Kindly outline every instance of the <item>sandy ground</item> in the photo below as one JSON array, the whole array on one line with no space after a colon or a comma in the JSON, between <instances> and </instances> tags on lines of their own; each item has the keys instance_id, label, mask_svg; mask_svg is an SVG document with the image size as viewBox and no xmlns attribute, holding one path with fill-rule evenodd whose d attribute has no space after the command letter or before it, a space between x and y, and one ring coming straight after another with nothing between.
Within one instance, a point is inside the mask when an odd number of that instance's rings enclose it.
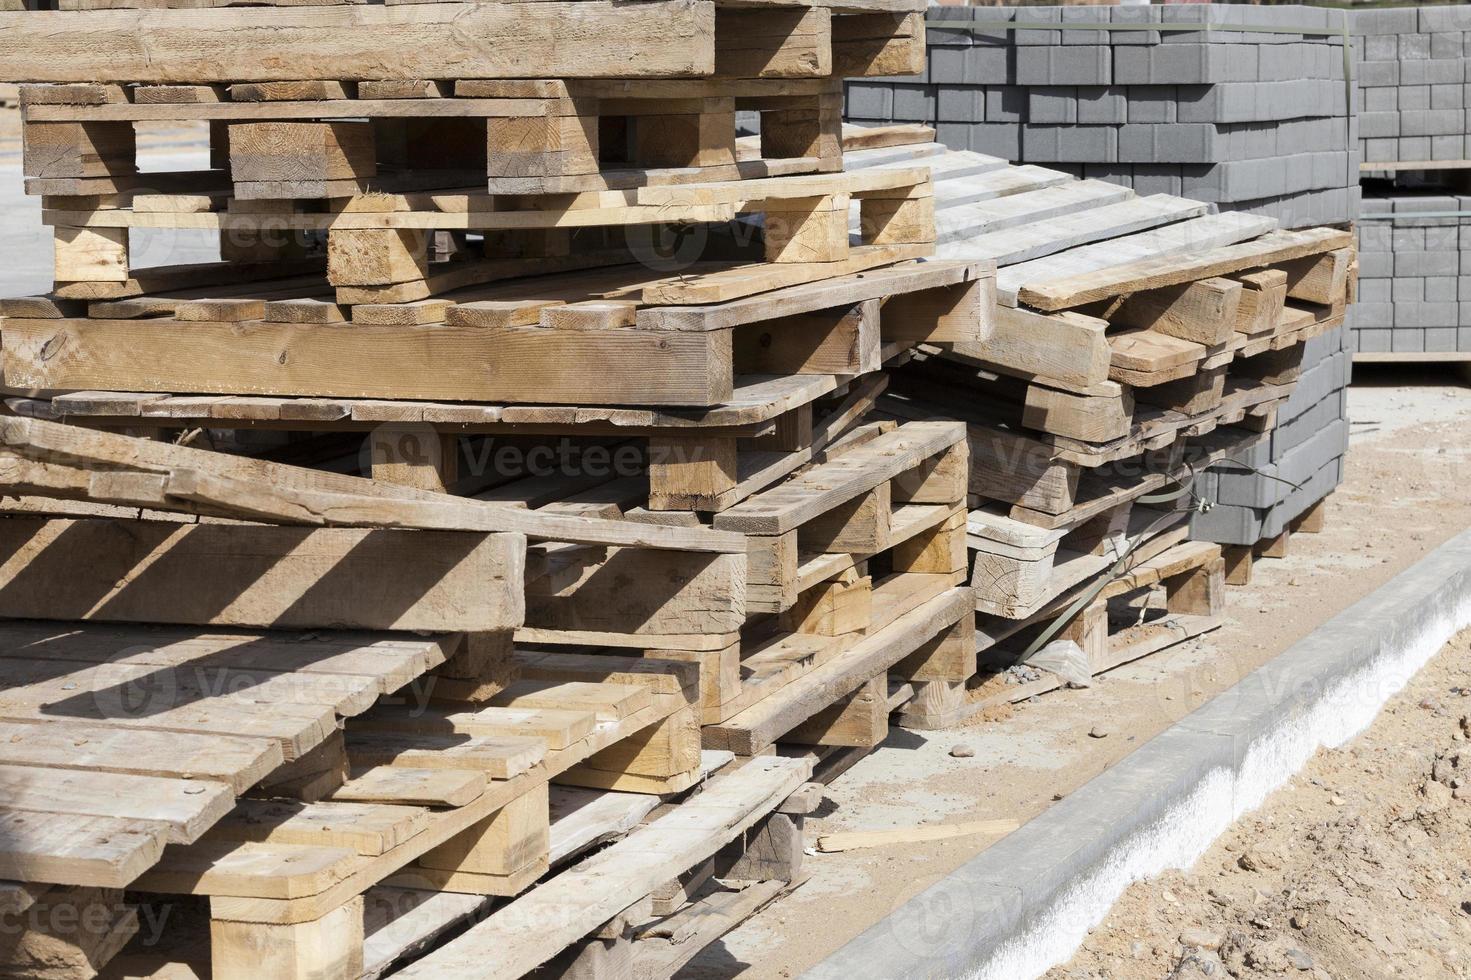
<instances>
[{"instance_id":1,"label":"sandy ground","mask_svg":"<svg viewBox=\"0 0 1471 980\"><path fill-rule=\"evenodd\" d=\"M1389 372L1361 370L1350 394L1350 415L1355 420L1345 483L1332 497L1324 533L1294 535L1288 559L1258 561L1252 584L1228 593L1228 623L1220 630L1109 673L1091 689L1057 691L1016 707L1009 717L978 723L958 732L894 733L886 745L834 782L808 834L1010 817L1025 821L1105 769L1155 734L1377 587L1471 523L1471 389L1452 368ZM703 952L680 976L702 980L796 976L907 899L994 841L965 838L946 842L813 855L805 862L811 880ZM963 743L975 752L972 758L951 757L950 748ZM1166 972L1109 973L1121 977L1164 976ZM1089 737L1095 726L1107 737Z\"/></svg>"},{"instance_id":2,"label":"sandy ground","mask_svg":"<svg viewBox=\"0 0 1471 980\"><path fill-rule=\"evenodd\" d=\"M1471 632L1461 633L1387 706L1369 730L1339 749L1320 751L1299 776L1223 835L1190 872L1175 872L1132 886L1070 964L1049 971L1047 980L1103 980L1107 978L1258 978L1288 976L1366 980L1387 977L1444 978L1471 976L1471 834L1471 747L1471 687L1463 686L1471 668Z\"/></svg>"}]
</instances>

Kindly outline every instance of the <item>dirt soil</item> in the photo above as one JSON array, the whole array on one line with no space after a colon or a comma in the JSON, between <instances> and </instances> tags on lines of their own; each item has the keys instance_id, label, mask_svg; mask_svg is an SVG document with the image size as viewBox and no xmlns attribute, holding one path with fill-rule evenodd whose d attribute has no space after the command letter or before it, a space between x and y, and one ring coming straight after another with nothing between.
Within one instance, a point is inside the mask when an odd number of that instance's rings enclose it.
<instances>
[{"instance_id":1,"label":"dirt soil","mask_svg":"<svg viewBox=\"0 0 1471 980\"><path fill-rule=\"evenodd\" d=\"M1388 705L1369 730L1339 749L1320 751L1299 775L1221 837L1193 869L1134 884L1070 963L1046 973L1048 980L1255 978L1291 976L1369 980L1386 977L1443 978L1471 976L1471 686L1471 632L1461 633Z\"/></svg>"},{"instance_id":2,"label":"dirt soil","mask_svg":"<svg viewBox=\"0 0 1471 980\"><path fill-rule=\"evenodd\" d=\"M1258 561L1251 585L1229 589L1224 627L1103 675L1087 690L1058 690L988 716L957 732L893 732L885 745L833 782L807 835L1010 817L1024 822L1133 751L1138 746L1471 524L1471 387L1453 367L1358 371L1349 399L1352 434L1344 484L1332 496L1323 533L1293 535L1287 559ZM995 838L968 838L809 856L805 862L810 880L708 948L679 975L684 980L795 977L908 899L990 845ZM1427 732L1447 742L1457 716L1422 713ZM1131 961L1134 969L1110 970L1109 977L1167 977ZM1465 973L1409 969L1405 959L1400 976L1469 976ZM1458 901L1471 900L1471 889L1436 908L1450 922ZM1463 856L1443 866L1449 875L1471 865ZM960 745L974 755L956 758L949 753ZM1432 897L1434 889L1416 884L1417 894ZM1178 929L1165 946L1172 954Z\"/></svg>"}]
</instances>

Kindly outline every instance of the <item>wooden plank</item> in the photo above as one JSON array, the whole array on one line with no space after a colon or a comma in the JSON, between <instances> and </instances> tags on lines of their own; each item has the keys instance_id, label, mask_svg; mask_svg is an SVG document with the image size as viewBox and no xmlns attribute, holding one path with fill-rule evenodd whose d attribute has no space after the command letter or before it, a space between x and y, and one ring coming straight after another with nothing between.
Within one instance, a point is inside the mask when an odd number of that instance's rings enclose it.
<instances>
[{"instance_id":1,"label":"wooden plank","mask_svg":"<svg viewBox=\"0 0 1471 980\"><path fill-rule=\"evenodd\" d=\"M550 825L549 862L554 866L598 843L618 837L634 830L660 802L660 797L644 794L598 791L576 787L551 786L549 799Z\"/></svg>"},{"instance_id":2,"label":"wooden plank","mask_svg":"<svg viewBox=\"0 0 1471 980\"><path fill-rule=\"evenodd\" d=\"M554 0L523 9L496 4L465 8L429 4L394 8L362 6L195 10L93 11L84 15L42 11L0 14L0 60L7 64L9 77L51 82L91 81L102 76L151 83L193 83L296 80L306 73L325 79L648 77L710 74L714 67L714 4L653 1L630 8L602 0L571 3Z\"/></svg>"},{"instance_id":3,"label":"wooden plank","mask_svg":"<svg viewBox=\"0 0 1471 980\"><path fill-rule=\"evenodd\" d=\"M1056 278L1028 280L1019 293L1020 300L1039 309L1055 310L1107 298L1120 293L1177 285L1186 282L1260 267L1353 246L1353 233L1328 228L1298 231L1273 231L1254 240L1210 248L1214 238L1208 237L1183 254L1150 257ZM1242 233L1252 226L1243 221L1238 237L1253 237Z\"/></svg>"},{"instance_id":4,"label":"wooden plank","mask_svg":"<svg viewBox=\"0 0 1471 980\"><path fill-rule=\"evenodd\" d=\"M436 532L92 520L79 521L14 518L0 522L0 614L6 617L258 627L489 631L520 625L523 613L521 574L523 545L503 535Z\"/></svg>"},{"instance_id":5,"label":"wooden plank","mask_svg":"<svg viewBox=\"0 0 1471 980\"><path fill-rule=\"evenodd\" d=\"M307 516L313 505L335 513L367 508L345 518L347 523L362 522L359 526L416 527L427 530L516 531L537 537L581 543L744 554L744 538L705 530L562 516L446 498L437 494L329 472L139 439L36 419L0 418L0 443L34 458L43 456L72 465L83 463L132 468L161 476L168 474L169 491L150 501L150 506L167 505L170 494L184 500L207 495L206 489L229 501L227 509L276 515L284 508L291 523L325 524L327 515ZM187 469L193 477L174 480ZM217 477L212 484L204 475Z\"/></svg>"},{"instance_id":6,"label":"wooden plank","mask_svg":"<svg viewBox=\"0 0 1471 980\"><path fill-rule=\"evenodd\" d=\"M357 772L341 786L329 793L329 800L344 802L406 804L443 807L464 807L485 793L487 779L483 772L442 768L420 769L397 766L379 766Z\"/></svg>"},{"instance_id":7,"label":"wooden plank","mask_svg":"<svg viewBox=\"0 0 1471 980\"><path fill-rule=\"evenodd\" d=\"M909 423L837 458L815 466L790 481L740 503L714 517L716 529L740 531L745 534L778 535L797 528L801 524L868 491L964 439L964 429L957 424L944 422L926 423Z\"/></svg>"},{"instance_id":8,"label":"wooden plank","mask_svg":"<svg viewBox=\"0 0 1471 980\"><path fill-rule=\"evenodd\" d=\"M0 765L0 798L8 810L149 821L167 827L167 840L172 843L192 843L231 809L235 798L227 785L207 780L187 780L113 773L71 771Z\"/></svg>"},{"instance_id":9,"label":"wooden plank","mask_svg":"<svg viewBox=\"0 0 1471 980\"><path fill-rule=\"evenodd\" d=\"M507 779L530 769L544 758L546 751L545 743L541 739L530 738L413 734L408 733L378 734L354 730L346 735L347 750L353 764L368 767L398 765L414 768L459 768L479 771L494 779Z\"/></svg>"},{"instance_id":10,"label":"wooden plank","mask_svg":"<svg viewBox=\"0 0 1471 980\"><path fill-rule=\"evenodd\" d=\"M868 270L852 268L853 259L846 262L787 265L779 264L732 269L729 274L703 276L686 281L667 280L643 289L644 303L717 304L646 308L638 311L637 324L642 329L715 330L768 320L780 316L812 312L939 286L947 286L970 280L990 277L994 272L988 264L938 261ZM876 264L883 265L914 256L902 253L909 246L871 246L889 252ZM790 269L795 268L806 272L792 284ZM853 248L853 255L863 254L865 249Z\"/></svg>"},{"instance_id":11,"label":"wooden plank","mask_svg":"<svg viewBox=\"0 0 1471 980\"><path fill-rule=\"evenodd\" d=\"M699 806L678 808L501 909L463 935L400 971L403 980L472 975L492 961L500 975L511 977L523 975L626 909L629 905L710 856L775 806L811 776L811 762L806 760L759 757L712 784L699 796Z\"/></svg>"},{"instance_id":12,"label":"wooden plank","mask_svg":"<svg viewBox=\"0 0 1471 980\"><path fill-rule=\"evenodd\" d=\"M1235 213L1202 216L1125 237L1102 241L1006 267L998 273L998 299L1007 306L1022 303L1043 310L1058 310L1140 288L1153 288L1202 278L1210 273L1181 275L1166 281L1145 281L1126 290L1122 286L1143 278L1131 271L1138 268L1171 269L1182 263L1176 257L1197 257L1202 251L1251 239L1270 231L1277 225L1274 219ZM1069 283L1075 279L1085 282L1118 282L1115 287L1096 295L1087 295L1070 302L1056 302L1039 298L1056 291L1055 282Z\"/></svg>"},{"instance_id":13,"label":"wooden plank","mask_svg":"<svg viewBox=\"0 0 1471 980\"><path fill-rule=\"evenodd\" d=\"M427 823L427 811L411 806L338 802L301 803L296 801L244 799L238 802L234 810L211 831L210 839L287 843L350 848L360 855L373 856L385 853L423 830Z\"/></svg>"},{"instance_id":14,"label":"wooden plank","mask_svg":"<svg viewBox=\"0 0 1471 980\"><path fill-rule=\"evenodd\" d=\"M97 817L68 814L0 809L0 871L6 878L78 886L125 887L160 859L170 831L166 824L104 816Z\"/></svg>"},{"instance_id":15,"label":"wooden plank","mask_svg":"<svg viewBox=\"0 0 1471 980\"><path fill-rule=\"evenodd\" d=\"M519 709L465 705L458 711L445 702L437 706L406 711L400 708L384 707L372 710L354 720L353 731L486 737L498 738L507 736L542 739L553 750L563 749L585 738L593 732L597 719L591 712L548 709Z\"/></svg>"},{"instance_id":16,"label":"wooden plank","mask_svg":"<svg viewBox=\"0 0 1471 980\"><path fill-rule=\"evenodd\" d=\"M1112 352L1110 367L1111 377L1120 382L1138 383L1137 376L1167 371L1185 365L1194 365L1204 358L1206 351L1204 345L1170 336L1158 331L1143 328L1116 332L1107 338ZM1116 376L1124 372L1129 373L1130 377Z\"/></svg>"},{"instance_id":17,"label":"wooden plank","mask_svg":"<svg viewBox=\"0 0 1471 980\"><path fill-rule=\"evenodd\" d=\"M112 713L139 715L151 721L171 712L188 714L189 709L212 708L242 710L262 716L272 715L274 706L294 705L313 713L322 709L340 715L354 715L366 709L383 690L378 677L348 674L282 673L250 667L216 667L203 663L186 664L184 669L160 669L155 665L120 663L72 663L28 658L9 651L0 661L0 673L9 688L2 697L6 712L24 705L53 716L91 718Z\"/></svg>"},{"instance_id":18,"label":"wooden plank","mask_svg":"<svg viewBox=\"0 0 1471 980\"><path fill-rule=\"evenodd\" d=\"M0 658L55 661L59 665L74 663L116 666L150 666L192 669L236 668L264 674L332 675L354 684L370 680L384 694L408 684L433 667L439 666L460 647L461 636L419 637L342 633L311 634L205 631L178 627L170 628L11 621L0 627Z\"/></svg>"},{"instance_id":19,"label":"wooden plank","mask_svg":"<svg viewBox=\"0 0 1471 980\"><path fill-rule=\"evenodd\" d=\"M1151 195L1088 209L998 231L970 235L965 227L952 232L947 209L940 212L942 230L938 239L937 256L950 259L992 259L1003 267L1042 258L1076 247L1141 232L1178 221L1199 217L1209 212L1210 205L1164 195ZM937 195L944 193L942 183L937 189Z\"/></svg>"},{"instance_id":20,"label":"wooden plank","mask_svg":"<svg viewBox=\"0 0 1471 980\"><path fill-rule=\"evenodd\" d=\"M489 402L701 406L723 403L734 391L729 334L611 328L600 330L548 330L537 326L473 329L434 324L356 324L344 329L275 322L162 324L153 320L15 320L8 320L4 340L6 384L36 391L81 389ZM64 359L44 354L64 348L74 355Z\"/></svg>"},{"instance_id":21,"label":"wooden plank","mask_svg":"<svg viewBox=\"0 0 1471 980\"><path fill-rule=\"evenodd\" d=\"M683 966L726 933L740 925L794 885L786 881L775 879L752 884L737 891L721 890L702 898L672 915L641 929L633 950L635 977L639 980L660 980L677 975Z\"/></svg>"},{"instance_id":22,"label":"wooden plank","mask_svg":"<svg viewBox=\"0 0 1471 980\"><path fill-rule=\"evenodd\" d=\"M1013 819L994 819L881 830L837 832L820 836L817 841L817 849L824 854L873 847L900 846L974 835L1003 836L1019 828L1020 822Z\"/></svg>"},{"instance_id":23,"label":"wooden plank","mask_svg":"<svg viewBox=\"0 0 1471 980\"><path fill-rule=\"evenodd\" d=\"M742 754L754 754L779 739L782 735L864 684L868 679L890 667L940 635L944 629L975 611L975 596L968 587L949 590L895 619L889 626L864 638L845 652L786 684L779 690L723 722L703 729L705 747L729 749Z\"/></svg>"},{"instance_id":24,"label":"wooden plank","mask_svg":"<svg viewBox=\"0 0 1471 980\"><path fill-rule=\"evenodd\" d=\"M237 796L285 762L279 744L269 740L175 732L154 732L112 727L106 724L67 720L32 723L0 720L0 743L5 744L4 760L11 765L163 777L204 779L225 783Z\"/></svg>"}]
</instances>

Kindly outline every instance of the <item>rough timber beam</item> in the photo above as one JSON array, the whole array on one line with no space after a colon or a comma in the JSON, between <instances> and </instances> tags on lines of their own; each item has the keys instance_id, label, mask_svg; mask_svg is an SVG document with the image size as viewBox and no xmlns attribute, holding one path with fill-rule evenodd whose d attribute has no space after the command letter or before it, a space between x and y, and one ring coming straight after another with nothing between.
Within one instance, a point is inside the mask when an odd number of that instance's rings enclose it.
<instances>
[{"instance_id":1,"label":"rough timber beam","mask_svg":"<svg viewBox=\"0 0 1471 980\"><path fill-rule=\"evenodd\" d=\"M85 15L61 11L19 11L0 14L0 59L8 79L42 82L86 82L107 77L145 83L196 83L320 79L363 80L427 78L648 77L702 76L714 71L714 4L703 0L654 0L632 4L551 0L535 4L417 4L398 6L261 7L244 9L161 9L88 11Z\"/></svg>"}]
</instances>

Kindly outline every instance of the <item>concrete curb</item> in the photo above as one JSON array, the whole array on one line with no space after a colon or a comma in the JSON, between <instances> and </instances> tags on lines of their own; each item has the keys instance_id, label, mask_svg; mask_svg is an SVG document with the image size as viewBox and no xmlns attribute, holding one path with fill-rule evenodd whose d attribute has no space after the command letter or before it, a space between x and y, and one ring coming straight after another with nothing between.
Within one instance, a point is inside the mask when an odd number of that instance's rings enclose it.
<instances>
[{"instance_id":1,"label":"concrete curb","mask_svg":"<svg viewBox=\"0 0 1471 980\"><path fill-rule=\"evenodd\" d=\"M913 897L805 974L811 980L848 980L864 976L965 977L1011 980L1035 976L1068 958L1131 882L1174 868L1189 867L1227 827L1297 772L1320 746L1340 745L1369 725L1382 707L1458 631L1471 623L1471 532L1467 530L1139 748L1134 753L975 858Z\"/></svg>"}]
</instances>

